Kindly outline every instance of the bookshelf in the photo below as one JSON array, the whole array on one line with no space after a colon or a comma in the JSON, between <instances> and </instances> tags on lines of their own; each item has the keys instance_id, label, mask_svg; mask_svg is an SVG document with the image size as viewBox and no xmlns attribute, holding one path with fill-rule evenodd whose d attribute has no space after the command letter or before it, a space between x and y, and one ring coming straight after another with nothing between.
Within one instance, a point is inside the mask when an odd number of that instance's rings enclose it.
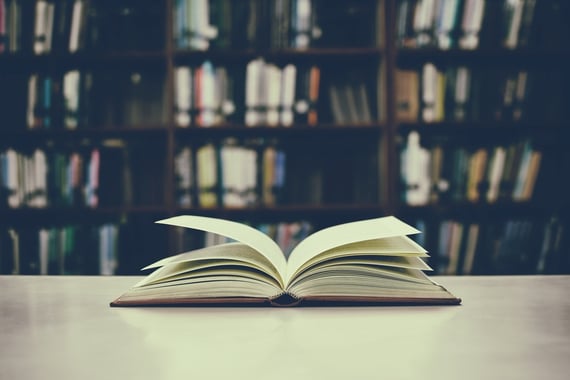
<instances>
[{"instance_id":1,"label":"bookshelf","mask_svg":"<svg viewBox=\"0 0 570 380\"><path fill-rule=\"evenodd\" d=\"M393 192L398 214L419 225L425 232L422 242L432 253L432 264L440 274L523 274L568 272L567 240L563 231L567 225L568 202L559 176L568 170L568 98L566 91L569 79L567 68L570 57L564 38L568 28L559 18L568 14L568 3L559 1L409 1L391 2L391 29L395 32L392 60L396 78L392 93L396 96L393 124L395 140L391 160L400 171L395 177Z\"/></svg>"},{"instance_id":2,"label":"bookshelf","mask_svg":"<svg viewBox=\"0 0 570 380\"><path fill-rule=\"evenodd\" d=\"M323 1L223 1L61 1L0 1L8 18L0 56L0 77L3 122L0 149L4 163L3 174L15 167L16 176L3 185L0 217L2 272L10 272L16 260L12 253L18 248L20 273L54 273L104 273L135 274L147 261L201 244L201 240L156 228L152 221L174 214L190 213L231 218L273 228L309 221L312 228L385 213L379 173L388 167L380 161L380 142L386 129L384 89L378 85L387 74L382 64L385 54L382 36L383 1L358 0L327 6ZM350 97L352 108L334 116L329 93L335 85L337 97ZM219 180L239 186L247 171L253 188L226 189ZM291 94L283 101L277 88L265 77L280 80ZM116 226L117 241L103 236L100 227L108 225ZM45 21L53 11L52 45L47 44ZM198 151L203 147L213 147L202 163L198 166ZM66 268L67 256L79 256L81 263ZM95 247L81 255L79 239ZM281 187L270 180L281 172ZM262 86L248 93L248 82ZM86 188L94 188L96 197L86 195ZM214 183L199 183L201 174ZM180 182L190 175L188 189ZM71 226L80 232L61 232ZM92 170L99 173L93 179L87 175ZM360 118L366 100L366 118ZM252 61L260 67L247 69ZM336 73L340 71L347 75L341 79ZM16 183L23 191L13 191Z\"/></svg>"},{"instance_id":3,"label":"bookshelf","mask_svg":"<svg viewBox=\"0 0 570 380\"><path fill-rule=\"evenodd\" d=\"M213 0L113 1L61 0L37 1L0 0L5 15L0 48L0 152L3 162L0 201L0 272L11 273L16 260L22 273L38 273L51 261L48 273L104 273L131 274L155 259L204 244L204 237L156 227L152 221L182 212L246 221L282 238L333 224L392 213L426 230L424 243L431 252L438 252L442 222L453 221L482 226L493 221L530 220L537 235L530 247L540 253L549 220L567 226L564 188L555 185L559 170L570 167L565 145L568 130L567 66L570 56L561 39L569 6L560 0L537 1L537 21L529 26L525 46L506 49L496 37L502 8L489 1L493 13L483 15L479 47L442 49L436 45L414 46L415 32L410 12L417 6L427 12L438 2L389 0L350 0L332 3L324 0ZM424 149L442 145L444 154L465 147L467 152L527 142L542 153L539 172L532 196L516 202L504 197L494 202L437 196L438 200L412 205L403 198L402 153L410 132L418 132ZM419 82L427 62L433 75L458 77L458 66L472 70L471 82L492 83L481 87L478 104L470 98L463 119L445 114L428 122L421 117L423 85ZM539 74L518 106L521 117L494 119L492 111L478 112L502 96L492 86L522 72ZM472 273L503 273L483 251L490 240L481 239ZM567 255L537 270L539 258L528 259L520 272L569 271ZM42 36L46 23L35 23L37 13L48 14L52 8L54 25L50 46ZM402 118L402 89L410 102L417 115ZM402 81L401 72L415 73L415 93ZM445 274L449 259L435 254L432 263ZM565 237L556 224L548 233ZM84 255L77 241L92 246ZM76 263L69 269L64 265L69 255ZM19 175L6 178L11 164ZM452 107L454 98L447 95L445 106ZM13 191L16 183L25 193ZM399 16L406 6L408 17ZM432 33L424 25L421 34ZM13 255L16 241L19 259ZM502 107L513 113L514 106Z\"/></svg>"}]
</instances>

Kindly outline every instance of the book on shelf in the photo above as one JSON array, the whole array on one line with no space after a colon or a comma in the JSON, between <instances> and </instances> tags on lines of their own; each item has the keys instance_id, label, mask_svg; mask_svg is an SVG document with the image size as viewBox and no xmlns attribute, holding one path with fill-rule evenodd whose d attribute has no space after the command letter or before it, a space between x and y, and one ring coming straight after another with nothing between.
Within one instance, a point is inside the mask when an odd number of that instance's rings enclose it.
<instances>
[{"instance_id":1,"label":"book on shelf","mask_svg":"<svg viewBox=\"0 0 570 380\"><path fill-rule=\"evenodd\" d=\"M332 118L335 123L340 125L350 123L370 123L372 119L367 89L365 81L360 78L355 78L354 80L336 81L330 83L328 92Z\"/></svg>"},{"instance_id":2,"label":"book on shelf","mask_svg":"<svg viewBox=\"0 0 570 380\"><path fill-rule=\"evenodd\" d=\"M404 187L401 192L403 201L410 205L424 205L446 199L459 202L463 201L474 202L484 201L490 203L505 200L517 202L531 201L537 184L543 158L543 150L534 147L531 140L525 139L505 145L496 145L472 147L467 147L462 144L452 147L437 143L429 149L420 145L418 132L412 130L407 137L406 143L401 150L400 175Z\"/></svg>"},{"instance_id":3,"label":"book on shelf","mask_svg":"<svg viewBox=\"0 0 570 380\"><path fill-rule=\"evenodd\" d=\"M296 114L301 112L298 106L298 102L307 102L302 111L308 114L308 118L316 122L316 115L311 114L314 108L309 106L310 102L316 102L318 97L318 72L310 72L309 83L305 82L305 76L297 77L297 67L291 63L280 67L273 63L267 62L261 57L248 63L246 70L245 97L245 125L250 126L262 125L275 126L292 126Z\"/></svg>"},{"instance_id":4,"label":"book on shelf","mask_svg":"<svg viewBox=\"0 0 570 380\"><path fill-rule=\"evenodd\" d=\"M210 24L210 0L197 0L193 1L187 0L177 0L174 4L173 30L175 38L176 48L188 48L198 50L208 50L211 40L217 37L218 33L218 28Z\"/></svg>"},{"instance_id":5,"label":"book on shelf","mask_svg":"<svg viewBox=\"0 0 570 380\"><path fill-rule=\"evenodd\" d=\"M221 169L220 182L220 197L222 204L226 207L244 207L256 204L257 200L257 173L258 163L257 151L251 146L240 144L236 141L229 139L222 144L219 152Z\"/></svg>"},{"instance_id":6,"label":"book on shelf","mask_svg":"<svg viewBox=\"0 0 570 380\"><path fill-rule=\"evenodd\" d=\"M198 148L196 152L196 160L197 176L196 174L198 196L197 194L198 204L202 207L209 208L217 206L219 201L218 192L217 188L218 188L220 181L218 174L219 160L220 162L219 151L214 144L208 143Z\"/></svg>"},{"instance_id":7,"label":"book on shelf","mask_svg":"<svg viewBox=\"0 0 570 380\"><path fill-rule=\"evenodd\" d=\"M392 216L358 221L333 226L311 234L296 246L287 259L275 241L256 229L234 221L198 216L184 215L157 221L162 224L211 232L233 238L235 242L188 252L166 258L146 267L155 270L141 281L111 302L111 306L182 305L263 305L286 306L318 304L328 305L341 304L351 305L370 304L459 304L461 300L426 276L423 271L431 269L422 259L427 256L426 251L407 236L420 232Z\"/></svg>"},{"instance_id":8,"label":"book on shelf","mask_svg":"<svg viewBox=\"0 0 570 380\"><path fill-rule=\"evenodd\" d=\"M556 216L543 220L527 217L514 218L498 214L487 220L472 219L468 216L458 218L426 221L422 219L416 221L415 226L423 222L426 234L422 234L428 243L432 254L427 263L434 267L436 275L483 275L498 274L502 275L515 274L565 273L569 268L568 256L566 247L568 243L565 224Z\"/></svg>"},{"instance_id":9,"label":"book on shelf","mask_svg":"<svg viewBox=\"0 0 570 380\"><path fill-rule=\"evenodd\" d=\"M319 67L315 65L311 66L305 66L301 67L297 70L298 74L298 85L296 85L296 97L294 105L295 113L295 120L300 123L305 123L309 125L316 125L318 121L318 109L317 107L319 99L321 75L321 71Z\"/></svg>"},{"instance_id":10,"label":"book on shelf","mask_svg":"<svg viewBox=\"0 0 570 380\"><path fill-rule=\"evenodd\" d=\"M448 121L458 122L474 121L518 122L525 121L544 120L544 117L559 117L563 112L557 100L562 92L559 81L564 74L554 69L548 76L538 70L528 70L489 68L481 68L477 69L462 65L436 65L432 62L427 62L419 69L397 69L395 94L396 100L396 116L398 121L409 122L421 121L428 123ZM547 106L552 107L552 112L545 115L542 96L546 92L552 95L553 101L549 101Z\"/></svg>"},{"instance_id":11,"label":"book on shelf","mask_svg":"<svg viewBox=\"0 0 570 380\"><path fill-rule=\"evenodd\" d=\"M503 1L467 0L402 0L398 2L396 25L396 32L397 42L400 46L411 48L433 47L444 50L455 48L471 50L477 49L481 46L491 46L512 49L528 46L535 43L538 34L545 33L539 25L545 21L558 21L553 18L549 7L560 9L553 1L541 2L534 0L507 0ZM546 34L539 38L546 40Z\"/></svg>"},{"instance_id":12,"label":"book on shelf","mask_svg":"<svg viewBox=\"0 0 570 380\"><path fill-rule=\"evenodd\" d=\"M119 225L114 223L103 223L105 224L88 226L76 224L70 225L35 227L23 227L0 230L0 274L31 275L91 275L95 274L110 275L116 273L118 266Z\"/></svg>"},{"instance_id":13,"label":"book on shelf","mask_svg":"<svg viewBox=\"0 0 570 380\"><path fill-rule=\"evenodd\" d=\"M185 207L191 206L194 202L202 207L213 207L217 206L232 207L246 207L260 204L268 206L277 204L281 201L285 180L286 158L285 152L273 142L266 143L254 140L248 140L240 141L234 138L228 138L219 143L208 142L195 148L188 146L182 147L175 157L176 192L178 205Z\"/></svg>"},{"instance_id":14,"label":"book on shelf","mask_svg":"<svg viewBox=\"0 0 570 380\"><path fill-rule=\"evenodd\" d=\"M418 95L419 93L420 82L419 81L420 77L418 71L408 70L396 69L395 79L396 83L395 94L395 112L397 120L403 122L413 122L417 121L420 107Z\"/></svg>"},{"instance_id":15,"label":"book on shelf","mask_svg":"<svg viewBox=\"0 0 570 380\"><path fill-rule=\"evenodd\" d=\"M431 182L430 173L430 152L425 148L420 145L420 136L418 132L414 131L408 135L406 145L401 154L400 170L404 188L402 193L404 201L410 205L420 205L427 204L430 199Z\"/></svg>"}]
</instances>

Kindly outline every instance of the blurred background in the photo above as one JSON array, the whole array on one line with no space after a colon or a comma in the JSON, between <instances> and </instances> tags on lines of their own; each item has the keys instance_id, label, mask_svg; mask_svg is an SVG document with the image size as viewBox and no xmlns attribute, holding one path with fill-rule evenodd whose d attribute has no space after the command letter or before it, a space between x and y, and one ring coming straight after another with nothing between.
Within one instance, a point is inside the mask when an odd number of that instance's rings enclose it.
<instances>
[{"instance_id":1,"label":"blurred background","mask_svg":"<svg viewBox=\"0 0 570 380\"><path fill-rule=\"evenodd\" d=\"M393 214L424 232L414 238L428 250L434 273L453 275L570 273L570 254L568 249L570 97L569 1L559 0L349 0L0 0L0 274L98 275L139 274L139 269L159 258L223 241L220 236L153 224L156 220L183 213L225 218L250 224L272 236L286 252L310 233L333 224Z\"/></svg>"}]
</instances>

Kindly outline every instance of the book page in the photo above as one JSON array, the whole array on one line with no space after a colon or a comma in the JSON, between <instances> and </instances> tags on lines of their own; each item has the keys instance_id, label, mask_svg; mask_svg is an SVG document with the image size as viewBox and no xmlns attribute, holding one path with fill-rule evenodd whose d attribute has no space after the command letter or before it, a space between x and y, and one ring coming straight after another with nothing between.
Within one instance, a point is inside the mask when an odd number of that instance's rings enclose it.
<instances>
[{"instance_id":1,"label":"book page","mask_svg":"<svg viewBox=\"0 0 570 380\"><path fill-rule=\"evenodd\" d=\"M284 275L287 265L285 257L278 245L268 236L262 232L244 224L227 220L208 217L187 215L182 215L158 221L156 223L189 228L215 233L225 236L245 244L251 247L267 258L275 267L279 273L279 279L280 283L284 283Z\"/></svg>"},{"instance_id":2,"label":"book page","mask_svg":"<svg viewBox=\"0 0 570 380\"><path fill-rule=\"evenodd\" d=\"M318 254L302 264L295 272L291 274L289 283L293 282L298 274L324 262L337 261L340 259L344 264L350 258L355 258L364 256L377 257L375 260L382 259L396 259L399 257L429 257L426 250L420 246L407 236L393 236L381 239L375 239L351 243L336 247ZM428 270L432 269L424 263L423 269Z\"/></svg>"},{"instance_id":3,"label":"book page","mask_svg":"<svg viewBox=\"0 0 570 380\"><path fill-rule=\"evenodd\" d=\"M279 283L279 274L273 264L265 257L251 247L242 243L234 242L212 246L183 253L165 258L143 268L143 270L161 268L148 275L135 286L145 286L152 283L159 283L167 281L172 281L177 278L192 277L196 272L211 268L227 268L228 266L241 267L257 272L257 271L265 273L272 281L277 286L281 286Z\"/></svg>"},{"instance_id":4,"label":"book page","mask_svg":"<svg viewBox=\"0 0 570 380\"><path fill-rule=\"evenodd\" d=\"M408 235L421 232L392 216L359 221L342 224L330 227L319 231L309 236L300 243L290 254L285 277L285 283L288 284L291 278L302 265L317 255L323 252L342 245L363 241L390 237Z\"/></svg>"}]
</instances>

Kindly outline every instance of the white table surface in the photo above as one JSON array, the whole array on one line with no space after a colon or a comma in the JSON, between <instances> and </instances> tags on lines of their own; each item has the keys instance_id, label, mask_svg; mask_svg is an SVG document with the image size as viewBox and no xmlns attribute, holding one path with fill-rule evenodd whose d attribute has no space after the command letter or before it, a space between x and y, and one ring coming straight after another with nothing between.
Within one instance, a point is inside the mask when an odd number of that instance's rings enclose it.
<instances>
[{"instance_id":1,"label":"white table surface","mask_svg":"<svg viewBox=\"0 0 570 380\"><path fill-rule=\"evenodd\" d=\"M137 281L137 277L50 277L0 276L0 379L294 379L570 379L570 276L502 277L438 277L437 281L464 300L461 306L305 308L110 308L108 303Z\"/></svg>"}]
</instances>

